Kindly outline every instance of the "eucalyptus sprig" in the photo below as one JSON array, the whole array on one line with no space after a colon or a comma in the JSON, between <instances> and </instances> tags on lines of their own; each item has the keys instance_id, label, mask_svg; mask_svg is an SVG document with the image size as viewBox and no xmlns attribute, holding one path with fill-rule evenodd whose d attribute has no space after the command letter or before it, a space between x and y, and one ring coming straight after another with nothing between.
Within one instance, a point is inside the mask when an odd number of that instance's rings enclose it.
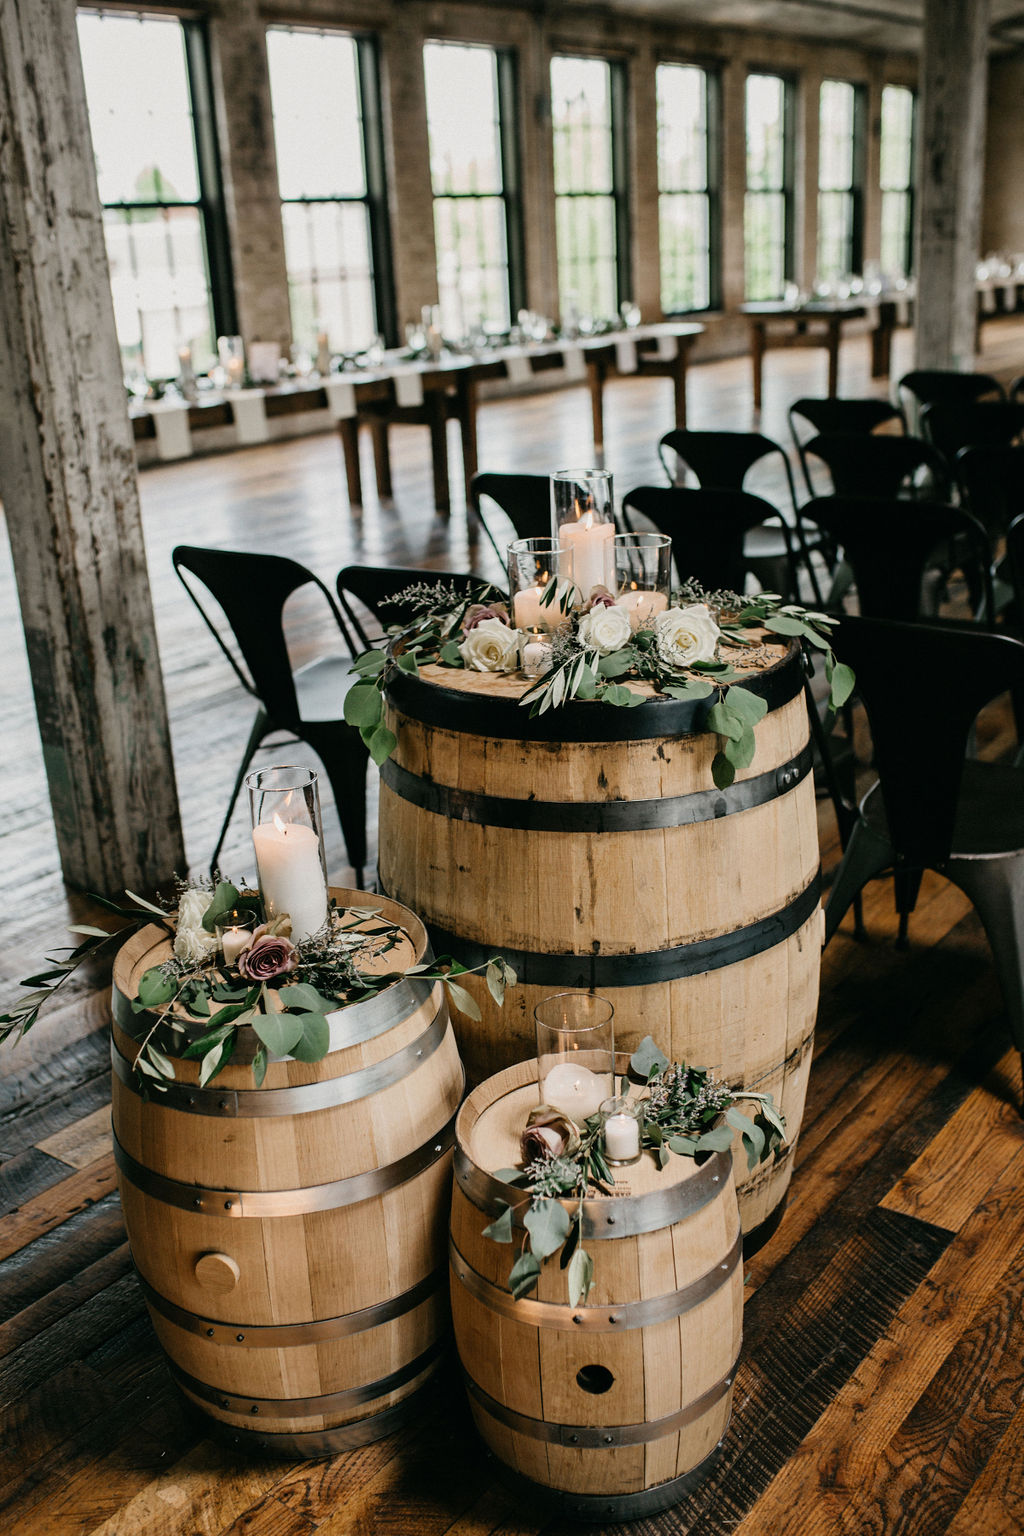
<instances>
[{"instance_id":1,"label":"eucalyptus sprig","mask_svg":"<svg viewBox=\"0 0 1024 1536\"><path fill-rule=\"evenodd\" d=\"M602 1152L603 1119L596 1113L578 1127L578 1145L537 1157L524 1167L500 1169L493 1177L524 1192L523 1200L514 1205L505 1202L483 1234L498 1243L517 1245L517 1215L523 1232L507 1281L515 1300L536 1288L544 1260L561 1250L560 1267L566 1271L570 1306L584 1304L595 1280L593 1260L581 1245L583 1203L589 1191L614 1195L615 1179ZM648 1035L630 1058L629 1075L621 1079L620 1093L627 1094L631 1078L645 1086L638 1108L642 1152L650 1153L662 1170L674 1154L700 1160L731 1147L735 1130L740 1131L749 1169L774 1156L784 1143L786 1125L770 1094L730 1089L705 1069L672 1062ZM757 1104L753 1119L735 1107L741 1098Z\"/></svg>"}]
</instances>

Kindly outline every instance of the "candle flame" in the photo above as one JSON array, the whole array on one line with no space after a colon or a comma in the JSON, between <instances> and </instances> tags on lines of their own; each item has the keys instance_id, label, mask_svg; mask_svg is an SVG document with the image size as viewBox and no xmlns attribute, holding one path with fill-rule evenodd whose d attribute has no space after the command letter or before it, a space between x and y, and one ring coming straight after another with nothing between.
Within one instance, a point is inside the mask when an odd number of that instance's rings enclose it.
<instances>
[{"instance_id":1,"label":"candle flame","mask_svg":"<svg viewBox=\"0 0 1024 1536\"><path fill-rule=\"evenodd\" d=\"M595 525L595 519L593 511L589 511L579 519L582 527L589 529Z\"/></svg>"},{"instance_id":2,"label":"candle flame","mask_svg":"<svg viewBox=\"0 0 1024 1536\"><path fill-rule=\"evenodd\" d=\"M635 592L638 590L638 586L637 582L633 581L631 583L631 590Z\"/></svg>"},{"instance_id":3,"label":"candle flame","mask_svg":"<svg viewBox=\"0 0 1024 1536\"><path fill-rule=\"evenodd\" d=\"M273 816L273 824L275 828L280 834L285 835L287 831L286 824L283 822L278 813L275 812Z\"/></svg>"}]
</instances>

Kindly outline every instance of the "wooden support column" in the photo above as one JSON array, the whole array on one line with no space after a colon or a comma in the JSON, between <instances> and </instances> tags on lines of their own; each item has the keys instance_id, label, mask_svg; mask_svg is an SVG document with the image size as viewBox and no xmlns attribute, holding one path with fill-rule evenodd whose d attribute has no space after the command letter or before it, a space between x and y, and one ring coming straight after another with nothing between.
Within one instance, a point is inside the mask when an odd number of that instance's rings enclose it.
<instances>
[{"instance_id":1,"label":"wooden support column","mask_svg":"<svg viewBox=\"0 0 1024 1536\"><path fill-rule=\"evenodd\" d=\"M136 474L116 334L72 0L6 0L0 7L0 423L0 490L5 506L62 868L66 881L107 893L153 887L184 867L184 851L141 525Z\"/></svg>"},{"instance_id":2,"label":"wooden support column","mask_svg":"<svg viewBox=\"0 0 1024 1536\"><path fill-rule=\"evenodd\" d=\"M974 366L976 313L975 266L978 254L984 162L989 0L925 0L918 168L915 353L916 367L971 370Z\"/></svg>"}]
</instances>

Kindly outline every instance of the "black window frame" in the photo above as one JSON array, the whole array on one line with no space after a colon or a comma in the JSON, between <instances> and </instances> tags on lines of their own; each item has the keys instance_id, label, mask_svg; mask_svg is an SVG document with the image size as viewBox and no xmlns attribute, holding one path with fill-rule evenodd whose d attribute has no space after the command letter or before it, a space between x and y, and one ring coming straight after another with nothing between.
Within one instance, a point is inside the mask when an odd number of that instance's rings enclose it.
<instances>
[{"instance_id":1,"label":"black window frame","mask_svg":"<svg viewBox=\"0 0 1024 1536\"><path fill-rule=\"evenodd\" d=\"M820 201L823 191L845 191L849 197L851 214L847 273L858 274L862 271L864 256L864 214L867 171L867 129L868 91L865 83L841 78L837 75L827 75L820 80L818 107L819 162L816 221L820 231ZM851 183L849 189L823 189L821 185L820 156L821 90L827 82L848 85L853 92L851 163ZM816 237L816 254L820 254L820 241Z\"/></svg>"},{"instance_id":2,"label":"black window frame","mask_svg":"<svg viewBox=\"0 0 1024 1536\"><path fill-rule=\"evenodd\" d=\"M722 128L723 93L722 67L719 61L666 57L658 59L657 64L700 69L705 77L707 123L706 128L706 192L708 216L708 304L701 309L679 310L661 309L664 315L674 317L685 314L704 314L720 309L722 302L722 185L723 159ZM659 175L658 194L660 203L662 192ZM674 195L671 190L666 195Z\"/></svg>"},{"instance_id":3,"label":"black window frame","mask_svg":"<svg viewBox=\"0 0 1024 1536\"><path fill-rule=\"evenodd\" d=\"M782 196L784 224L782 249L783 253L782 286L794 279L796 263L795 259L796 141L797 137L796 82L794 76L773 66L761 66L752 64L747 68L744 78L744 227L746 199L749 195L758 195L764 190ZM747 179L748 172L747 101L747 81L754 76L764 76L779 80L783 87L783 184L780 189L753 189ZM746 298L746 243L744 230L744 289Z\"/></svg>"},{"instance_id":4,"label":"black window frame","mask_svg":"<svg viewBox=\"0 0 1024 1536\"><path fill-rule=\"evenodd\" d=\"M629 173L629 91L628 68L625 60L601 54L572 49L561 49L552 53L548 62L548 93L551 100L551 65L556 58L581 59L601 62L609 68L609 101L611 148L611 192L596 194L588 190L554 193L556 210L560 198L611 196L615 239L615 286L617 307L633 298L632 225L629 197L630 178ZM561 309L561 294L559 290L559 305ZM556 245L556 270L558 264Z\"/></svg>"},{"instance_id":5,"label":"black window frame","mask_svg":"<svg viewBox=\"0 0 1024 1536\"><path fill-rule=\"evenodd\" d=\"M911 86L892 81L885 81L882 87L879 104L879 189L880 205L884 200L886 192L895 192L906 198L907 216L904 246L903 277L909 280L914 274L916 206L916 187L917 147L919 127L919 91ZM908 150L909 168L906 188L886 188L881 181L881 95L889 88L907 91L911 98L910 135Z\"/></svg>"}]
</instances>

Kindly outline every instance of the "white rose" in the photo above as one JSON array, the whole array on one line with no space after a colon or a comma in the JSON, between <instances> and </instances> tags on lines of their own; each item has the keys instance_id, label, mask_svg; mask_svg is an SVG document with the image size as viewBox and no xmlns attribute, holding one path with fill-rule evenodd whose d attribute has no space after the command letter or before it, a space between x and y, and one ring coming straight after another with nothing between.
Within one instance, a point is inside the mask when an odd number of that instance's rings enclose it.
<instances>
[{"instance_id":1,"label":"white rose","mask_svg":"<svg viewBox=\"0 0 1024 1536\"><path fill-rule=\"evenodd\" d=\"M198 888L190 888L183 893L179 902L176 932L173 949L176 958L184 963L195 966L210 958L217 953L219 946L217 934L208 932L202 926L202 918L212 903L214 893Z\"/></svg>"},{"instance_id":2,"label":"white rose","mask_svg":"<svg viewBox=\"0 0 1024 1536\"><path fill-rule=\"evenodd\" d=\"M467 667L474 670L493 672L512 670L517 666L520 635L518 629L513 629L499 619L491 618L480 622L467 634L459 646L459 651Z\"/></svg>"},{"instance_id":3,"label":"white rose","mask_svg":"<svg viewBox=\"0 0 1024 1536\"><path fill-rule=\"evenodd\" d=\"M713 661L721 633L706 604L700 603L681 608L671 608L655 618L656 648L661 659L673 668L685 668L697 662Z\"/></svg>"},{"instance_id":4,"label":"white rose","mask_svg":"<svg viewBox=\"0 0 1024 1536\"><path fill-rule=\"evenodd\" d=\"M583 643L603 656L611 654L629 643L632 637L632 630L627 613L619 606L596 605L579 620L578 635Z\"/></svg>"}]
</instances>

